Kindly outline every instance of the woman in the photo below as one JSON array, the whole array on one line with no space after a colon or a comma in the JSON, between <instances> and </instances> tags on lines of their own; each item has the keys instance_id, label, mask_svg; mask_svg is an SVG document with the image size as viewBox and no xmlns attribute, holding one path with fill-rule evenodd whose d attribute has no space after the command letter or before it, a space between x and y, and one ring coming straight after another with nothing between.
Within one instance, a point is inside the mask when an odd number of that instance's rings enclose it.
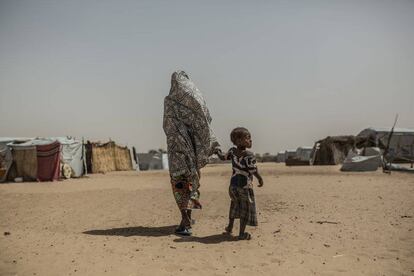
<instances>
[{"instance_id":1,"label":"woman","mask_svg":"<svg viewBox=\"0 0 414 276\"><path fill-rule=\"evenodd\" d=\"M200 186L200 169L208 163L208 159L213 153L215 148L219 146L216 138L210 127L211 119L208 109L201 93L195 85L184 71L177 71L172 74L171 81L171 88L169 94L164 101L164 117L163 126L167 139L169 166L170 175L173 193L182 217L181 223L176 230L176 234L187 235L191 235L191 209L201 209L199 188Z\"/></svg>"}]
</instances>

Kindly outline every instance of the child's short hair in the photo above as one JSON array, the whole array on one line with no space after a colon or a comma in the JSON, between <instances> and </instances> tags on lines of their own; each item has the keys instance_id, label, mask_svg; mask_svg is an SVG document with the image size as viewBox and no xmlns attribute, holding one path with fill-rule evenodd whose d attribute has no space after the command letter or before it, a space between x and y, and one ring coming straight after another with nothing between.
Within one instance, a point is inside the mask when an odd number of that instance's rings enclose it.
<instances>
[{"instance_id":1,"label":"child's short hair","mask_svg":"<svg viewBox=\"0 0 414 276\"><path fill-rule=\"evenodd\" d=\"M231 131L230 138L233 144L237 146L240 142L240 140L247 136L248 135L250 135L250 133L246 128L242 127L237 127Z\"/></svg>"}]
</instances>

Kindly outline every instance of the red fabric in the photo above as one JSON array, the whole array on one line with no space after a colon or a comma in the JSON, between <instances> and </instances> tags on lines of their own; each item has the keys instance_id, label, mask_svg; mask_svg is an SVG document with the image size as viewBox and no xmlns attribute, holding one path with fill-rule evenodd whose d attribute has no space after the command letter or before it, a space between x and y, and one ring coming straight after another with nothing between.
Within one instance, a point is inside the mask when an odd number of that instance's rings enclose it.
<instances>
[{"instance_id":1,"label":"red fabric","mask_svg":"<svg viewBox=\"0 0 414 276\"><path fill-rule=\"evenodd\" d=\"M47 145L36 145L37 153L38 169L37 173L37 177L38 181L49 181L58 180L60 173L60 156L61 146L57 141Z\"/></svg>"}]
</instances>

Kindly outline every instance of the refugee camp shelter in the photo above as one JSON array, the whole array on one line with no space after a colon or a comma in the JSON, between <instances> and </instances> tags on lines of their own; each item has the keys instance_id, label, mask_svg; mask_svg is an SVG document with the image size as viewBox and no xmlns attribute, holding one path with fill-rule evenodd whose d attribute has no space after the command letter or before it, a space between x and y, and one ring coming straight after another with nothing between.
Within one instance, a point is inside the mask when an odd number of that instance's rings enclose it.
<instances>
[{"instance_id":1,"label":"refugee camp shelter","mask_svg":"<svg viewBox=\"0 0 414 276\"><path fill-rule=\"evenodd\" d=\"M311 156L313 149L313 147L307 147L303 146L297 148L294 156L288 156L288 158L286 158L285 162L287 166L295 166L306 165L310 165Z\"/></svg>"},{"instance_id":2,"label":"refugee camp shelter","mask_svg":"<svg viewBox=\"0 0 414 276\"><path fill-rule=\"evenodd\" d=\"M139 168L139 170L161 170L168 169L168 155L164 153L139 153L138 152L137 157Z\"/></svg>"},{"instance_id":3,"label":"refugee camp shelter","mask_svg":"<svg viewBox=\"0 0 414 276\"><path fill-rule=\"evenodd\" d=\"M21 178L26 181L51 181L58 180L60 175L60 161L61 145L57 140L53 139L36 138L24 142L16 140L6 145L10 147L13 158L13 164L9 173L9 178Z\"/></svg>"},{"instance_id":4,"label":"refugee camp shelter","mask_svg":"<svg viewBox=\"0 0 414 276\"><path fill-rule=\"evenodd\" d=\"M69 177L81 177L86 172L84 171L85 165L85 154L84 147L82 141L77 140L72 137L69 136L65 137L54 137L49 139L58 141L62 145L61 152L61 163L66 164L70 167L71 171Z\"/></svg>"},{"instance_id":5,"label":"refugee camp shelter","mask_svg":"<svg viewBox=\"0 0 414 276\"><path fill-rule=\"evenodd\" d=\"M8 173L11 167L13 160L13 158L10 149L5 145L0 144L0 183L5 182L7 178Z\"/></svg>"},{"instance_id":6,"label":"refugee camp shelter","mask_svg":"<svg viewBox=\"0 0 414 276\"><path fill-rule=\"evenodd\" d=\"M376 171L382 164L382 155L380 149L375 147L370 147L362 149L360 155L355 151L350 151L345 159L341 168L341 171L354 172L359 172Z\"/></svg>"},{"instance_id":7,"label":"refugee camp shelter","mask_svg":"<svg viewBox=\"0 0 414 276\"><path fill-rule=\"evenodd\" d=\"M414 129L399 128L395 128L392 134L388 152L392 162L397 163L409 163L414 161ZM383 150L387 147L390 134L390 129L384 128L368 128L361 131L358 135L358 137L367 138L367 146L378 147Z\"/></svg>"},{"instance_id":8,"label":"refugee camp shelter","mask_svg":"<svg viewBox=\"0 0 414 276\"><path fill-rule=\"evenodd\" d=\"M0 183L7 181L7 177L13 163L13 158L10 147L6 145L13 142L16 141L24 142L30 140L31 138L4 137L0 137Z\"/></svg>"},{"instance_id":9,"label":"refugee camp shelter","mask_svg":"<svg viewBox=\"0 0 414 276\"><path fill-rule=\"evenodd\" d=\"M289 158L297 157L296 156L296 150L286 150L285 153L285 160Z\"/></svg>"},{"instance_id":10,"label":"refugee camp shelter","mask_svg":"<svg viewBox=\"0 0 414 276\"><path fill-rule=\"evenodd\" d=\"M311 161L313 165L334 165L341 164L345 159L349 151L354 149L361 144L361 139L358 139L354 136L351 135L347 136L329 136L324 139L320 140L316 142L313 148L313 155Z\"/></svg>"},{"instance_id":11,"label":"refugee camp shelter","mask_svg":"<svg viewBox=\"0 0 414 276\"><path fill-rule=\"evenodd\" d=\"M114 171L123 171L132 170L133 166L132 163L131 154L128 148L117 145L114 141L110 141L105 143L96 142L92 143L88 141L85 145L86 155L86 160L88 172L97 173L104 173Z\"/></svg>"},{"instance_id":12,"label":"refugee camp shelter","mask_svg":"<svg viewBox=\"0 0 414 276\"><path fill-rule=\"evenodd\" d=\"M279 163L285 162L285 151L281 151L277 153L276 158L276 162Z\"/></svg>"}]
</instances>

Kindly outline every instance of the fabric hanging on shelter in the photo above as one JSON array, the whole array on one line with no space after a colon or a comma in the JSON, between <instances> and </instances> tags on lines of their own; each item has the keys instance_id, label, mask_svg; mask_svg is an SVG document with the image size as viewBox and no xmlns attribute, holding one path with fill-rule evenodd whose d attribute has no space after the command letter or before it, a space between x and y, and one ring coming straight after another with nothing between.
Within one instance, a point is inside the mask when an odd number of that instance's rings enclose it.
<instances>
[{"instance_id":1,"label":"fabric hanging on shelter","mask_svg":"<svg viewBox=\"0 0 414 276\"><path fill-rule=\"evenodd\" d=\"M22 177L26 181L33 181L37 179L38 163L37 158L36 147L32 145L25 146L17 145L11 145L14 165L15 167L15 177Z\"/></svg>"},{"instance_id":2,"label":"fabric hanging on shelter","mask_svg":"<svg viewBox=\"0 0 414 276\"><path fill-rule=\"evenodd\" d=\"M0 145L0 183L6 181L6 180L8 173L13 161L13 158L10 150L7 146L3 145Z\"/></svg>"},{"instance_id":3,"label":"fabric hanging on shelter","mask_svg":"<svg viewBox=\"0 0 414 276\"><path fill-rule=\"evenodd\" d=\"M111 141L104 144L93 143L92 146L92 173L105 173L113 171L116 171L116 167L115 154L114 150L115 144L113 141Z\"/></svg>"},{"instance_id":4,"label":"fabric hanging on shelter","mask_svg":"<svg viewBox=\"0 0 414 276\"><path fill-rule=\"evenodd\" d=\"M130 151L127 147L123 147L116 145L115 144L114 151L116 170L119 171L126 171L131 170L133 169L131 156Z\"/></svg>"},{"instance_id":5,"label":"fabric hanging on shelter","mask_svg":"<svg viewBox=\"0 0 414 276\"><path fill-rule=\"evenodd\" d=\"M37 173L37 179L40 181L49 181L58 180L60 173L60 160L61 144L57 141L53 142L53 143L45 145L36 145L38 166Z\"/></svg>"},{"instance_id":6,"label":"fabric hanging on shelter","mask_svg":"<svg viewBox=\"0 0 414 276\"><path fill-rule=\"evenodd\" d=\"M170 175L172 180L183 178L192 183L191 198L199 198L199 178L198 171L208 163L208 159L213 153L214 148L219 146L216 138L210 126L212 120L204 98L199 90L184 71L177 71L172 74L170 94L164 99L164 112L163 127L167 140L169 167Z\"/></svg>"}]
</instances>

